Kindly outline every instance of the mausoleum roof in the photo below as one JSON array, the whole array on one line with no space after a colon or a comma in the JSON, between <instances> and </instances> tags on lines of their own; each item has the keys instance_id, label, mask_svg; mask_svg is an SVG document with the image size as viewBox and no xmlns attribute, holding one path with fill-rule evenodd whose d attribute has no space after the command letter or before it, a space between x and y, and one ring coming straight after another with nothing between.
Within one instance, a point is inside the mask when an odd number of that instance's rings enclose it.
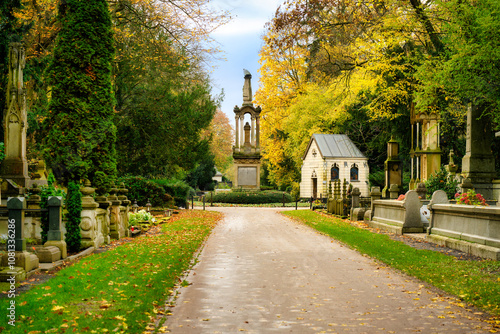
<instances>
[{"instance_id":1,"label":"mausoleum roof","mask_svg":"<svg viewBox=\"0 0 500 334\"><path fill-rule=\"evenodd\" d=\"M313 140L317 143L318 148L323 158L366 158L365 156L350 139L347 135L343 134L313 134L313 135L306 151L303 158L304 158L309 150L311 144Z\"/></svg>"}]
</instances>

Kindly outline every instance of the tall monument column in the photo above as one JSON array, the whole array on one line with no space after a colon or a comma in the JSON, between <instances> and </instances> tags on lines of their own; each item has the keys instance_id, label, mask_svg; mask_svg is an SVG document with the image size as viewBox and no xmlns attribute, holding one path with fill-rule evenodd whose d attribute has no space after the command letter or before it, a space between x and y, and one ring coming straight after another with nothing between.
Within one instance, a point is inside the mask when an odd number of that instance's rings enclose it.
<instances>
[{"instance_id":1,"label":"tall monument column","mask_svg":"<svg viewBox=\"0 0 500 334\"><path fill-rule=\"evenodd\" d=\"M27 120L26 100L24 87L23 72L25 65L25 49L22 43L10 43L9 48L9 65L8 86L6 100L6 108L3 121L4 131L5 158L2 164L2 169L1 173L4 181L9 182L12 187L27 187L29 182L28 171L28 167L26 155L26 142ZM8 185L2 186L2 190L5 191Z\"/></svg>"},{"instance_id":2,"label":"tall monument column","mask_svg":"<svg viewBox=\"0 0 500 334\"><path fill-rule=\"evenodd\" d=\"M261 110L260 107L254 108L252 101L251 74L246 70L244 70L243 103L240 109L237 105L234 109L236 124L236 132L237 132L235 145L233 151L235 174L234 186L237 188L252 189L260 189L260 158L259 133L260 135L259 124L260 114ZM250 114L250 122L244 123L245 114Z\"/></svg>"}]
</instances>

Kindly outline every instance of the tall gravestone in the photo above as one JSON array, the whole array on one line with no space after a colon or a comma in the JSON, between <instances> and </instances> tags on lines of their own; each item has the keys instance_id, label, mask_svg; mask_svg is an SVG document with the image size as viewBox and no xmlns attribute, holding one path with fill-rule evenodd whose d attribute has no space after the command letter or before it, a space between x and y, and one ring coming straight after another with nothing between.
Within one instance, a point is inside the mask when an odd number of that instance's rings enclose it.
<instances>
[{"instance_id":1,"label":"tall gravestone","mask_svg":"<svg viewBox=\"0 0 500 334\"><path fill-rule=\"evenodd\" d=\"M1 172L3 180L2 187L2 197L15 196L22 193L22 188L27 187L29 182L28 171L28 167L26 155L26 142L27 120L26 100L23 77L23 72L25 65L25 47L20 43L11 43L9 46L9 64L8 85L6 101L6 107L3 122L4 130L5 158L2 163Z\"/></svg>"},{"instance_id":2,"label":"tall gravestone","mask_svg":"<svg viewBox=\"0 0 500 334\"><path fill-rule=\"evenodd\" d=\"M399 159L399 143L395 140L392 137L387 146L387 153L388 157L384 164L385 174L385 186L382 192L382 197L385 198L389 197L390 189L392 185L397 185L400 189L402 185L402 163Z\"/></svg>"},{"instance_id":3,"label":"tall gravestone","mask_svg":"<svg viewBox=\"0 0 500 334\"><path fill-rule=\"evenodd\" d=\"M251 74L246 70L244 70L243 103L241 108L235 106L234 110L236 122L236 140L233 152L235 175L234 186L238 188L251 189L260 189L260 168L261 164L260 145L260 117L261 107L254 108L252 101ZM250 114L251 125L248 121L245 125L244 118L246 114Z\"/></svg>"},{"instance_id":4,"label":"tall gravestone","mask_svg":"<svg viewBox=\"0 0 500 334\"><path fill-rule=\"evenodd\" d=\"M482 194L485 199L493 199L493 185L492 181L495 176L495 160L491 148L493 137L493 133L491 125L491 120L489 116L485 114L483 108L473 105L469 105L467 113L467 126L466 149L466 153L462 160L462 174L471 181L476 192Z\"/></svg>"}]
</instances>

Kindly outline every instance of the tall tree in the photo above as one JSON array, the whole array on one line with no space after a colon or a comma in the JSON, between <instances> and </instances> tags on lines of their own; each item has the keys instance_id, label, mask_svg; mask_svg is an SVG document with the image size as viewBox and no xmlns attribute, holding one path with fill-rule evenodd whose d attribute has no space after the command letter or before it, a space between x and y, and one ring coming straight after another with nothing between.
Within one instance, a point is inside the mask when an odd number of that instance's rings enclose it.
<instances>
[{"instance_id":1,"label":"tall tree","mask_svg":"<svg viewBox=\"0 0 500 334\"><path fill-rule=\"evenodd\" d=\"M227 115L218 108L210 125L207 129L203 131L202 138L206 139L210 139L210 150L213 155L215 165L220 172L226 173L232 164L233 160L232 155L232 149L234 141L234 133L228 117Z\"/></svg>"},{"instance_id":2,"label":"tall tree","mask_svg":"<svg viewBox=\"0 0 500 334\"><path fill-rule=\"evenodd\" d=\"M83 178L93 179L96 172L100 171L111 177L116 175L116 160L115 153L116 129L113 123L113 94L111 82L111 64L114 54L113 39L109 9L105 0L97 0L90 2L84 2L77 0L67 0L60 3L58 16L61 22L61 29L57 39L52 59L47 71L47 81L52 85L48 116L45 121L50 130L45 141L45 156L56 177L66 184L71 180L78 181Z\"/></svg>"}]
</instances>

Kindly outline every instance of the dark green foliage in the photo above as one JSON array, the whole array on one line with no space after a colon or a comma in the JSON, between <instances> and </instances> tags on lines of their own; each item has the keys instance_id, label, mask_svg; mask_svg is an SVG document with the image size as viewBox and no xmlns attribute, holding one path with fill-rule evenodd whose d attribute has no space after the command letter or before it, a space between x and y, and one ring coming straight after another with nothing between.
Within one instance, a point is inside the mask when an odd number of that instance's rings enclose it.
<instances>
[{"instance_id":1,"label":"dark green foliage","mask_svg":"<svg viewBox=\"0 0 500 334\"><path fill-rule=\"evenodd\" d=\"M209 146L207 141L205 141L200 144L205 147L198 150L201 154L200 161L197 166L197 167L192 170L191 171L186 178L186 181L192 188L206 191L210 191L214 190L215 186L215 182L212 178L216 173L214 159L214 155L210 151Z\"/></svg>"},{"instance_id":2,"label":"dark green foliage","mask_svg":"<svg viewBox=\"0 0 500 334\"><path fill-rule=\"evenodd\" d=\"M194 169L208 148L200 138L200 131L210 124L216 109L215 103L210 97L208 87L200 86L189 87L182 89L167 81L158 83L152 80L141 90L141 94L136 95L131 98L132 108L119 113L116 119L119 140L117 146L120 153L119 158L119 171L123 174L131 173L148 177L170 177L180 168L186 170ZM179 89L180 93L175 91Z\"/></svg>"},{"instance_id":3,"label":"dark green foliage","mask_svg":"<svg viewBox=\"0 0 500 334\"><path fill-rule=\"evenodd\" d=\"M55 177L51 172L48 177L48 185L41 188L40 196L41 198L40 207L43 209L47 209L47 201L49 197L54 196L61 196L64 200L66 197L66 193L61 189L56 188L54 182L55 184ZM49 229L48 216L48 212L41 212L41 233L42 243L46 243Z\"/></svg>"},{"instance_id":4,"label":"dark green foliage","mask_svg":"<svg viewBox=\"0 0 500 334\"><path fill-rule=\"evenodd\" d=\"M231 192L219 192L213 196L213 202L216 203L246 204L255 204L278 203L283 203L283 197L286 204L292 202L292 198L290 194L284 192L276 191L233 191Z\"/></svg>"},{"instance_id":5,"label":"dark green foliage","mask_svg":"<svg viewBox=\"0 0 500 334\"><path fill-rule=\"evenodd\" d=\"M80 186L74 182L70 182L68 186L68 195L66 205L67 212L66 232L65 239L69 252L78 252L81 247L81 240L80 225L81 221L82 201L82 195L80 191Z\"/></svg>"},{"instance_id":6,"label":"dark green foliage","mask_svg":"<svg viewBox=\"0 0 500 334\"><path fill-rule=\"evenodd\" d=\"M431 175L425 183L427 190L427 198L431 198L433 193L438 190L442 190L445 191L449 199L454 199L457 191L458 181L451 179L449 174L443 166L438 171Z\"/></svg>"},{"instance_id":7,"label":"dark green foliage","mask_svg":"<svg viewBox=\"0 0 500 334\"><path fill-rule=\"evenodd\" d=\"M174 199L176 206L184 207L190 193L194 192L192 188L185 182L180 180L170 180L154 179L153 182L162 186L166 193L171 195Z\"/></svg>"},{"instance_id":8,"label":"dark green foliage","mask_svg":"<svg viewBox=\"0 0 500 334\"><path fill-rule=\"evenodd\" d=\"M152 180L137 176L130 176L128 177L123 177L118 179L118 182L123 182L129 190L128 197L132 201L136 200L139 206L145 206L149 200L154 207L171 207L175 204L177 206L185 206L189 190L192 189L185 182L177 180Z\"/></svg>"},{"instance_id":9,"label":"dark green foliage","mask_svg":"<svg viewBox=\"0 0 500 334\"><path fill-rule=\"evenodd\" d=\"M48 117L44 123L49 129L44 145L45 158L58 180L66 184L71 180L78 180L88 177L92 182L96 172L101 171L110 176L116 175L116 164L115 151L116 131L113 122L113 94L111 82L111 64L114 52L111 24L107 2L103 0L87 1L67 0L60 3L59 18L61 22L61 29L57 38L52 60L47 69L46 76L48 83L53 86L49 103Z\"/></svg>"}]
</instances>

